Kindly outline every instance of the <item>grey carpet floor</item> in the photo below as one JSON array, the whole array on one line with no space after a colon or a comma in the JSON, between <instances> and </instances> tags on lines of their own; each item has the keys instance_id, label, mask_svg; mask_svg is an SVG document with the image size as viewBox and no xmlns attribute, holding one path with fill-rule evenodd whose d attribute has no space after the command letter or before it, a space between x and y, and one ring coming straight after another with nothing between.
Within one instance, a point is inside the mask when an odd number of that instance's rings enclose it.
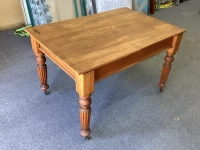
<instances>
[{"instance_id":1,"label":"grey carpet floor","mask_svg":"<svg viewBox=\"0 0 200 150\"><path fill-rule=\"evenodd\" d=\"M49 60L47 60L48 70L48 77L51 94L47 96L40 92L35 60L31 47L29 38L15 36L11 30L0 33L0 150L200 150L200 84L199 80L200 76L200 12L200 0L191 0L183 3L179 6L157 12L154 17L185 28L187 31L184 36L180 49L176 56L171 73L168 80L167 85L163 93L159 93L157 85L159 80L162 65L165 54L161 54L95 84L95 92L92 96L92 108L91 127L93 136L92 140L86 141L79 136L79 129L78 96L75 90L75 85L73 80Z\"/></svg>"}]
</instances>

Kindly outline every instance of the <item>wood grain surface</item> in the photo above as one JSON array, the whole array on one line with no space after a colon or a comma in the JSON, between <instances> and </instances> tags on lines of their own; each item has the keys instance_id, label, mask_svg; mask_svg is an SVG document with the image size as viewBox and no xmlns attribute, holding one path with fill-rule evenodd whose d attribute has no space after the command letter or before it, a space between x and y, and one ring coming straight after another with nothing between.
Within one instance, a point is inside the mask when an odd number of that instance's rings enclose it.
<instances>
[{"instance_id":1,"label":"wood grain surface","mask_svg":"<svg viewBox=\"0 0 200 150\"><path fill-rule=\"evenodd\" d=\"M38 42L43 48L43 52L46 54L47 52L50 56L54 56L53 61L55 59L62 67L64 71L71 70L73 78L76 73L81 74L88 72L106 65L107 64L117 61L123 58L131 55L154 44L170 38L185 31L184 29L175 26L159 20L152 17L147 16L143 14L127 8L119 9L102 13L75 19L68 20L41 26L26 29Z\"/></svg>"}]
</instances>

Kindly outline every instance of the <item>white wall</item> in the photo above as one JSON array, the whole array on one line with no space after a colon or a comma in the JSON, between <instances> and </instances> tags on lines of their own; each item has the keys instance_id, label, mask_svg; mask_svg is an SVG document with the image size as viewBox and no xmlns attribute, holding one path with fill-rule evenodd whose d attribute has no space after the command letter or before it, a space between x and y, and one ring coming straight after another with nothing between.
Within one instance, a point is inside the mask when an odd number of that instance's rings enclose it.
<instances>
[{"instance_id":1,"label":"white wall","mask_svg":"<svg viewBox=\"0 0 200 150\"><path fill-rule=\"evenodd\" d=\"M50 12L53 18L53 21L65 20L73 18L75 18L75 13L73 0L47 0L47 2L50 7Z\"/></svg>"}]
</instances>

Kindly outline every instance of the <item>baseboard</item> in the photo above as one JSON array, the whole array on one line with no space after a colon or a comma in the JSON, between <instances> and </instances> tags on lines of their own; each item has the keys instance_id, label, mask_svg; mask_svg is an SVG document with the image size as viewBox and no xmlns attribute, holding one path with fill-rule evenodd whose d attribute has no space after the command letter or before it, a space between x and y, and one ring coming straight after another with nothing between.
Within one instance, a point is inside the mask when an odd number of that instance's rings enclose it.
<instances>
[{"instance_id":1,"label":"baseboard","mask_svg":"<svg viewBox=\"0 0 200 150\"><path fill-rule=\"evenodd\" d=\"M9 25L1 26L0 27L0 31L3 31L12 29L19 28L25 26L25 23L23 22L19 23Z\"/></svg>"}]
</instances>

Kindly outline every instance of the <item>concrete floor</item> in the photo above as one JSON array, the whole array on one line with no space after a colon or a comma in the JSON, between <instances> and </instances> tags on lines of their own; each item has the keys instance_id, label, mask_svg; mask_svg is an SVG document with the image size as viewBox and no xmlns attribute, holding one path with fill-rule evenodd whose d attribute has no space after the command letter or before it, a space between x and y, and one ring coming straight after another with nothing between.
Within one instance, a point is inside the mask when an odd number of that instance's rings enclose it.
<instances>
[{"instance_id":1,"label":"concrete floor","mask_svg":"<svg viewBox=\"0 0 200 150\"><path fill-rule=\"evenodd\" d=\"M14 35L12 31L0 32L0 150L200 150L200 84L199 80L200 76L200 0L191 0L169 9L165 9L155 13L155 17L184 28L188 31L185 34L179 51L176 56L171 73L164 92L159 94L157 85L158 84L162 65L165 54L161 54L104 80L95 84L95 92L92 97L92 108L91 127L93 136L92 140L86 141L79 136L79 129L78 96L75 90L74 81L49 60L47 60L50 91L50 95L46 96L39 90L39 82L37 76L35 59L31 47L29 39Z\"/></svg>"}]
</instances>

